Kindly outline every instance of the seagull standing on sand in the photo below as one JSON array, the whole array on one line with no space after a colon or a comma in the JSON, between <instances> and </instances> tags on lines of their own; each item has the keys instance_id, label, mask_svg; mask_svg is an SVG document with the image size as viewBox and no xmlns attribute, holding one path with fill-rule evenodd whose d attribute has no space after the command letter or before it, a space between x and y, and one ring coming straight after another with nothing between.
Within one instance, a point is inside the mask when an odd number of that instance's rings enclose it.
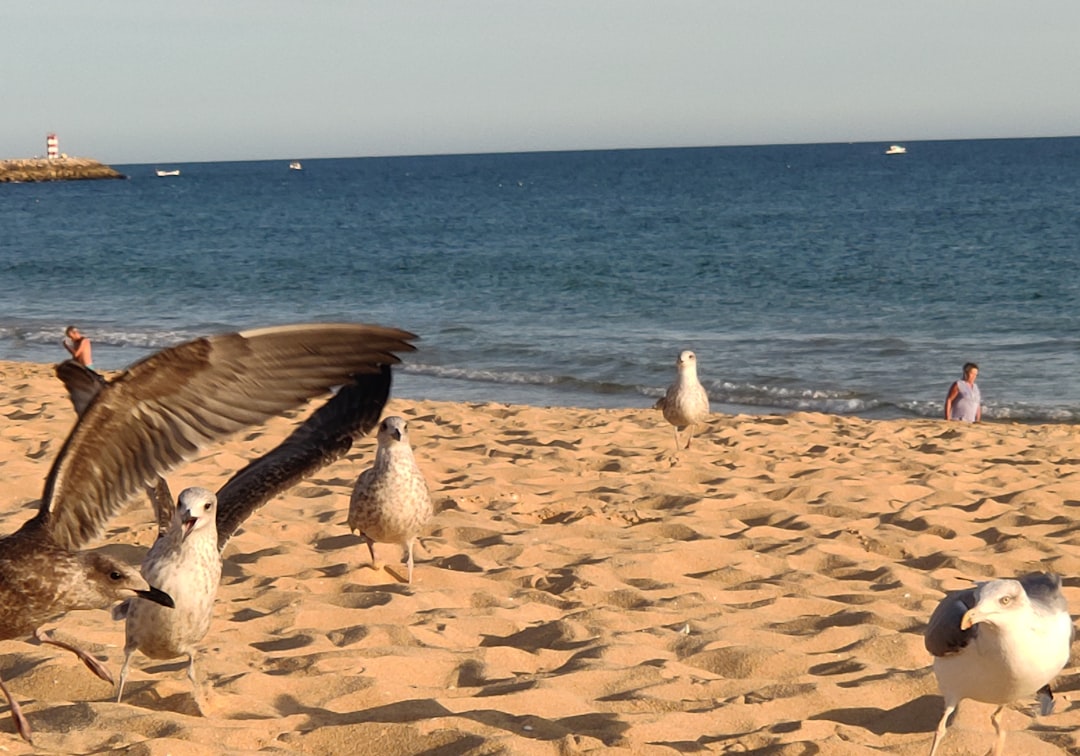
<instances>
[{"instance_id":1,"label":"seagull standing on sand","mask_svg":"<svg viewBox=\"0 0 1080 756\"><path fill-rule=\"evenodd\" d=\"M201 710L203 701L195 671L195 650L209 629L222 568L221 550L248 516L274 496L348 452L354 439L374 428L390 393L391 365L400 361L393 353L413 350L407 340L416 337L403 331L357 326L368 330L368 344L352 341L351 348L357 356L348 358L349 369L322 386L323 390L336 383L346 384L277 447L237 472L215 495L202 487L185 489L174 507L167 483L159 477L153 487L148 487L159 524L168 523L142 563L142 573L172 587L176 594L175 614L161 614L149 603L135 599L124 602L115 613L116 618L126 618L125 658L116 700L121 701L132 656L137 649L152 658L167 659L186 655L196 703ZM97 382L68 363L67 370L57 372L67 387L77 410L106 400L113 385ZM317 348L312 347L307 359L317 356Z\"/></svg>"},{"instance_id":2,"label":"seagull standing on sand","mask_svg":"<svg viewBox=\"0 0 1080 756\"><path fill-rule=\"evenodd\" d=\"M963 698L999 705L991 717L997 737L991 753L997 756L1003 752L1005 734L1001 719L1006 705L1022 697L1039 694L1043 716L1051 714L1054 703L1049 684L1061 671L1069 660L1074 627L1061 589L1061 577L1052 574L1034 573L1015 579L992 580L946 596L931 615L924 640L927 650L934 656L933 669L944 699L945 709L934 736L929 756L934 755L946 730L949 718Z\"/></svg>"},{"instance_id":3,"label":"seagull standing on sand","mask_svg":"<svg viewBox=\"0 0 1080 756\"><path fill-rule=\"evenodd\" d=\"M406 342L415 336L395 329L349 324L316 324L272 327L194 340L151 355L104 383L91 376L73 397L81 416L61 448L47 476L38 513L13 534L0 539L0 640L33 634L42 624L75 609L106 608L119 600L134 596L166 605L173 603L169 595L148 585L133 569L104 555L79 551L100 535L107 521L145 485L194 456L204 447L236 431L296 407L359 374L380 373L398 360L391 352L412 350ZM0 682L19 734L29 741L32 729L9 690ZM37 638L74 651L97 675L112 683L111 676L98 661L75 647L47 639L36 631Z\"/></svg>"},{"instance_id":4,"label":"seagull standing on sand","mask_svg":"<svg viewBox=\"0 0 1080 756\"><path fill-rule=\"evenodd\" d=\"M141 573L149 581L171 588L174 592L175 614L168 615L158 611L159 605L146 601L128 600L115 610L114 619L125 618L125 656L117 689L117 702L120 702L133 654L137 649L153 659L168 659L185 654L188 659L188 675L199 704L201 697L195 671L195 646L208 632L213 612L213 606L221 576L222 560L217 545L216 515L217 497L205 488L192 487L181 491L170 528L153 545L143 561Z\"/></svg>"},{"instance_id":5,"label":"seagull standing on sand","mask_svg":"<svg viewBox=\"0 0 1080 756\"><path fill-rule=\"evenodd\" d=\"M402 417L390 416L381 423L378 433L378 447L374 466L359 475L350 500L348 524L352 531L361 535L367 543L373 567L378 568L373 543L401 543L407 550L407 580L411 585L414 565L413 551L416 538L433 516L433 507L425 480L416 462L408 440L406 422Z\"/></svg>"},{"instance_id":6,"label":"seagull standing on sand","mask_svg":"<svg viewBox=\"0 0 1080 756\"><path fill-rule=\"evenodd\" d=\"M685 428L690 428L685 447L689 448L694 432L694 425L704 421L709 413L709 398L697 375L697 358L693 351L685 350L680 353L676 363L678 373L675 382L668 387L666 395L655 404L655 408L662 410L664 418L675 427L675 441L676 449L680 448L679 434Z\"/></svg>"}]
</instances>

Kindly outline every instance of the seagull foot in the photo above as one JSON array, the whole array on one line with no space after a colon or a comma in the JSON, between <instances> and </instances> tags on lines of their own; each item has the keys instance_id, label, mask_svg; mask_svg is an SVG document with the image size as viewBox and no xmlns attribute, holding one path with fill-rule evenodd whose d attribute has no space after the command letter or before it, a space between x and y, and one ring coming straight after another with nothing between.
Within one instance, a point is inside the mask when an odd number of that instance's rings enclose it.
<instances>
[{"instance_id":1,"label":"seagull foot","mask_svg":"<svg viewBox=\"0 0 1080 756\"><path fill-rule=\"evenodd\" d=\"M106 667L91 655L73 645L54 639L39 628L35 630L34 636L39 642L56 646L74 653L84 664L88 669L98 677L111 685L115 685L114 679Z\"/></svg>"},{"instance_id":2,"label":"seagull foot","mask_svg":"<svg viewBox=\"0 0 1080 756\"><path fill-rule=\"evenodd\" d=\"M0 679L0 690L7 699L14 724L19 735L27 742L33 745L31 728L29 723L25 716L22 712L21 708L5 685Z\"/></svg>"}]
</instances>

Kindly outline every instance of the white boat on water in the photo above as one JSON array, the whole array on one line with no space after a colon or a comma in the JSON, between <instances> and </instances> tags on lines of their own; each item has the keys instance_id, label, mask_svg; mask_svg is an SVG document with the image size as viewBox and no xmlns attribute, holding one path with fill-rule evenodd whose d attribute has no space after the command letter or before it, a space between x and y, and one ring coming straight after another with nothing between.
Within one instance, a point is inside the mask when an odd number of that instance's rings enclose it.
<instances>
[{"instance_id":1,"label":"white boat on water","mask_svg":"<svg viewBox=\"0 0 1080 756\"><path fill-rule=\"evenodd\" d=\"M907 150L904 146L894 144L888 147L885 152L886 155L892 155L905 154Z\"/></svg>"},{"instance_id":2,"label":"white boat on water","mask_svg":"<svg viewBox=\"0 0 1080 756\"><path fill-rule=\"evenodd\" d=\"M289 170L298 170L296 171L302 170L302 165L300 161L292 161L289 165Z\"/></svg>"},{"instance_id":3,"label":"white boat on water","mask_svg":"<svg viewBox=\"0 0 1080 756\"><path fill-rule=\"evenodd\" d=\"M180 169L167 170L157 169L155 172L158 177L176 176L180 175Z\"/></svg>"}]
</instances>

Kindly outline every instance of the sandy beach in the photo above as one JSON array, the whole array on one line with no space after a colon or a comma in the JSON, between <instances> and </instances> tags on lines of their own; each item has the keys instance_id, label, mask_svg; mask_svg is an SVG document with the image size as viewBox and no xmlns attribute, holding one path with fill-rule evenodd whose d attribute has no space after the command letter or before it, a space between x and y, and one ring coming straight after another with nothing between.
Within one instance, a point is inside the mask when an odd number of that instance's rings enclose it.
<instances>
[{"instance_id":1,"label":"sandy beach","mask_svg":"<svg viewBox=\"0 0 1080 756\"><path fill-rule=\"evenodd\" d=\"M197 709L183 659L161 662L136 655L122 703L70 653L20 640L0 641L0 671L35 729L35 747L19 739L5 705L0 705L0 753L570 754L589 753L919 754L925 756L943 707L921 631L943 593L975 580L1045 569L1061 573L1071 612L1080 613L1080 435L1073 425L953 424L935 420L872 421L819 414L711 416L688 450L675 453L671 428L654 409L593 410L392 400L384 413L403 416L436 505L436 516L417 549L414 584L406 585L398 546L379 546L385 569L372 570L365 545L344 525L352 484L374 458L375 438L364 438L348 456L259 510L229 544L213 624L198 661L208 710ZM0 532L10 533L33 513L47 472L75 417L51 366L0 362ZM1080 753L1080 680L1074 657L1054 686L1060 697L1054 715L1037 718L1035 700L1019 702L1005 714L1009 754ZM243 462L272 448L297 421L279 418L209 451L169 477L173 492L196 483L216 490ZM119 674L124 626L102 611L74 612L47 626L58 638L76 640ZM137 566L155 534L149 505L136 498L95 547ZM992 706L965 701L944 741L941 754L983 753L993 743Z\"/></svg>"}]
</instances>

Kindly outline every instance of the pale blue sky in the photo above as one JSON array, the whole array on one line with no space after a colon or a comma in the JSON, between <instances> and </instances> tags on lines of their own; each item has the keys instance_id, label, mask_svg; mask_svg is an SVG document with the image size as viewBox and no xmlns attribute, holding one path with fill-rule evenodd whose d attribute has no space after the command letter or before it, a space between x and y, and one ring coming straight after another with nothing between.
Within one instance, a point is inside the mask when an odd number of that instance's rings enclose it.
<instances>
[{"instance_id":1,"label":"pale blue sky","mask_svg":"<svg viewBox=\"0 0 1080 756\"><path fill-rule=\"evenodd\" d=\"M575 149L1080 135L1080 1L946 0L884 3L879 0L368 0L190 0L171 2L144 0L4 0L0 5L0 102L0 157L20 157L43 153L45 132L57 131L63 151L112 163L162 162Z\"/></svg>"}]
</instances>

